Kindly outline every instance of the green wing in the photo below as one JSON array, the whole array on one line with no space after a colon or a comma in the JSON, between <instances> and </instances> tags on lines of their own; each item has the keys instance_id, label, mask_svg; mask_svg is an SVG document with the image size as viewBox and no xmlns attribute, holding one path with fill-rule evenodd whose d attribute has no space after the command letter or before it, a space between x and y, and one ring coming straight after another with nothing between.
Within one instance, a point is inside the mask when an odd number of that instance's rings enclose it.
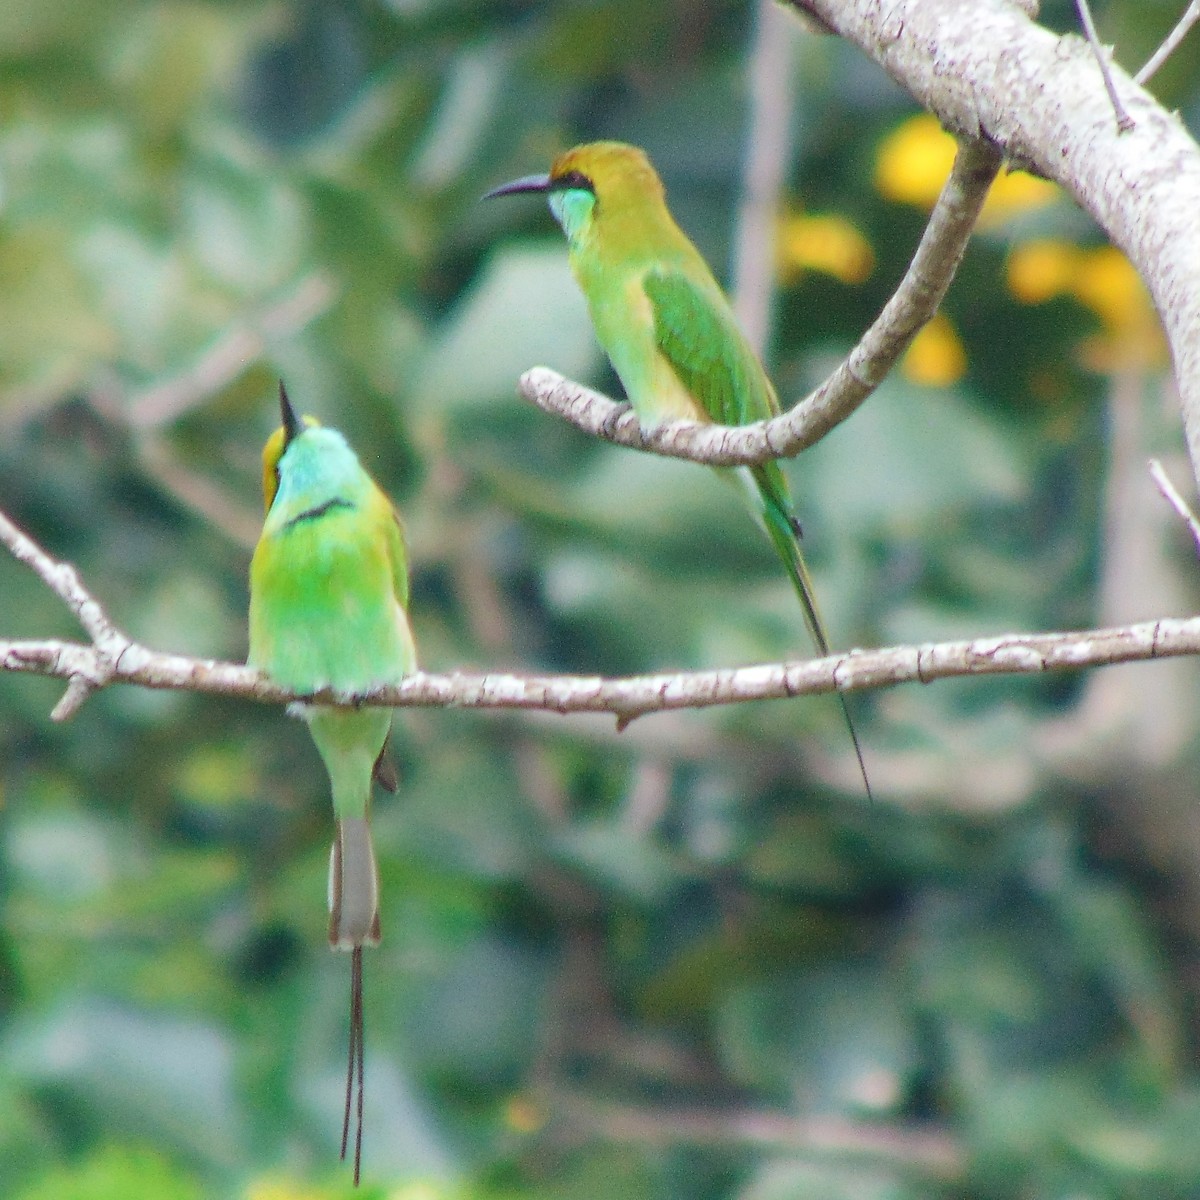
<instances>
[{"instance_id":1,"label":"green wing","mask_svg":"<svg viewBox=\"0 0 1200 1200\"><path fill-rule=\"evenodd\" d=\"M762 366L745 339L726 300L713 282L707 287L698 285L680 271L658 268L649 271L642 282L653 311L656 345L683 383L716 424L744 425L779 414L778 399ZM829 655L830 647L800 544L799 527L793 518L787 482L777 462L771 461L749 469L761 501L761 517L767 533L788 572L813 641L821 655ZM860 744L844 693L838 696L868 796L872 795Z\"/></svg>"},{"instance_id":2,"label":"green wing","mask_svg":"<svg viewBox=\"0 0 1200 1200\"><path fill-rule=\"evenodd\" d=\"M778 414L780 410L776 394L759 360L741 332L730 307L713 282L709 288L695 283L680 270L652 269L642 282L653 312L656 344L685 386L717 424L746 425ZM771 462L751 470L765 505L787 521L791 514L791 502L785 478L777 463Z\"/></svg>"},{"instance_id":3,"label":"green wing","mask_svg":"<svg viewBox=\"0 0 1200 1200\"><path fill-rule=\"evenodd\" d=\"M708 288L698 285L679 270L652 269L642 283L652 308L657 346L686 387L716 424L743 425L776 416L780 411L776 394L757 356L746 341L727 302L714 283ZM791 503L787 483L777 463L769 462L751 470L766 507L786 523L791 519Z\"/></svg>"},{"instance_id":4,"label":"green wing","mask_svg":"<svg viewBox=\"0 0 1200 1200\"><path fill-rule=\"evenodd\" d=\"M714 284L709 288L696 284L679 270L652 269L644 278L643 285L652 307L656 344L686 387L716 423L730 425L748 424L775 415L780 411L776 395L758 359L740 331L731 309Z\"/></svg>"}]
</instances>

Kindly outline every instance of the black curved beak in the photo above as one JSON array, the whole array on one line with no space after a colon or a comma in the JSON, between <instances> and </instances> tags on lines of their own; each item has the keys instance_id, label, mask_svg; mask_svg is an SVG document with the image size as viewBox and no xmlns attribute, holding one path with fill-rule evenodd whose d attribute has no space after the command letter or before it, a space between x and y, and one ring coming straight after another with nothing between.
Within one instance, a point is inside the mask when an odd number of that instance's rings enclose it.
<instances>
[{"instance_id":1,"label":"black curved beak","mask_svg":"<svg viewBox=\"0 0 1200 1200\"><path fill-rule=\"evenodd\" d=\"M545 193L550 185L550 176L546 174L525 176L499 186L486 193L482 198L484 200L506 195L524 193Z\"/></svg>"},{"instance_id":2,"label":"black curved beak","mask_svg":"<svg viewBox=\"0 0 1200 1200\"><path fill-rule=\"evenodd\" d=\"M282 379L279 385L279 395L282 423L285 433L284 444L285 448L301 430L301 423L291 404Z\"/></svg>"}]
</instances>

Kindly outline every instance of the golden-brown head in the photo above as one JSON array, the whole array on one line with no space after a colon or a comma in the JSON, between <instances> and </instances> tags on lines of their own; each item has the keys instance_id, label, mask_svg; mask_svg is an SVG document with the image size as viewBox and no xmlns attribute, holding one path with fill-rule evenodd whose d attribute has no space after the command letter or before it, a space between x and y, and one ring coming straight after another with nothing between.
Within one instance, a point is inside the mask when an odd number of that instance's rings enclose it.
<instances>
[{"instance_id":1,"label":"golden-brown head","mask_svg":"<svg viewBox=\"0 0 1200 1200\"><path fill-rule=\"evenodd\" d=\"M556 158L549 173L547 191L580 188L591 191L599 207L632 199L642 204L649 199L664 200L664 191L662 183L644 151L637 147L619 142L603 141L576 146Z\"/></svg>"},{"instance_id":2,"label":"golden-brown head","mask_svg":"<svg viewBox=\"0 0 1200 1200\"><path fill-rule=\"evenodd\" d=\"M550 207L563 229L573 252L583 252L587 247L607 243L608 251L619 255L664 242L671 243L679 234L666 208L664 188L647 155L637 147L618 142L604 141L579 145L557 156L548 174L526 176L492 190L485 198L524 192L545 193Z\"/></svg>"}]
</instances>

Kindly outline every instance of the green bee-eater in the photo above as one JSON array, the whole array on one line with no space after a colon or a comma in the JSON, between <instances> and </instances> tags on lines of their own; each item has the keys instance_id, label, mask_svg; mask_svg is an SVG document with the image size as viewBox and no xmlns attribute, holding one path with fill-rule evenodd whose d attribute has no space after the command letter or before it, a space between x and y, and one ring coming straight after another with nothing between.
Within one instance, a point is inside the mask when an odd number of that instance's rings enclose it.
<instances>
[{"instance_id":1,"label":"green bee-eater","mask_svg":"<svg viewBox=\"0 0 1200 1200\"><path fill-rule=\"evenodd\" d=\"M613 141L578 146L557 157L547 175L527 176L491 190L485 198L524 192L542 192L567 238L570 267L585 296L596 332L642 425L648 428L676 419L732 425L749 424L779 414L779 401L760 361L744 337L727 300L704 259L675 222L667 207L664 188L648 157L638 148ZM789 574L814 643L823 656L831 652L800 545L800 528L793 514L788 484L776 461L736 471L746 484L756 513ZM870 788L857 734L844 696L839 696L868 796Z\"/></svg>"},{"instance_id":2,"label":"green bee-eater","mask_svg":"<svg viewBox=\"0 0 1200 1200\"><path fill-rule=\"evenodd\" d=\"M308 417L299 420L280 384L281 427L270 436L263 450L264 527L250 566L249 663L284 686L303 693L328 688L351 693L396 682L416 669L416 653L407 615L408 569L402 526L393 505L366 472L342 435ZM361 1156L363 1084L362 946L379 944L378 876L369 823L373 777L392 787L383 757L393 714L385 707L350 709L306 704L299 707L328 772L337 827L329 871L329 942L334 949L352 952L350 1044L341 1156L346 1156L353 1083L358 1078L355 1180L358 1184Z\"/></svg>"}]
</instances>

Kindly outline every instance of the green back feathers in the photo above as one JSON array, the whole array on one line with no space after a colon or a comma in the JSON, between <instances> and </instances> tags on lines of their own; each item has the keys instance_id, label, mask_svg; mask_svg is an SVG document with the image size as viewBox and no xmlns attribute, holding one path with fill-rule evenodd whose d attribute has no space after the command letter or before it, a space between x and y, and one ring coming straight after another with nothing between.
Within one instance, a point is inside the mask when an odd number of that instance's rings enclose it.
<instances>
[{"instance_id":1,"label":"green back feathers","mask_svg":"<svg viewBox=\"0 0 1200 1200\"><path fill-rule=\"evenodd\" d=\"M696 397L714 422L729 425L746 424L778 414L779 406L775 393L758 359L746 341L726 300L710 277L699 284L678 270L650 269L642 282L651 303L656 344L687 388Z\"/></svg>"}]
</instances>

